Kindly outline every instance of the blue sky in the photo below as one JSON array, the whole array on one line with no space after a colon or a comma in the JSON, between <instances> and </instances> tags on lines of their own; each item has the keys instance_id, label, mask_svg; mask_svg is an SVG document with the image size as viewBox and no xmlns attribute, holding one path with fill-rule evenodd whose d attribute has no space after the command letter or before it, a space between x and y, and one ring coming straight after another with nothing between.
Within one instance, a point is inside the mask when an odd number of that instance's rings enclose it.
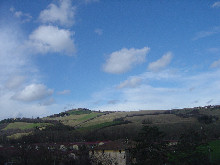
<instances>
[{"instance_id":1,"label":"blue sky","mask_svg":"<svg viewBox=\"0 0 220 165\"><path fill-rule=\"evenodd\" d=\"M74 108L83 107L95 110L121 110L125 111L138 110L150 110L178 108L220 104L220 1L212 0L177 1L165 0L148 1L144 0L115 0L111 1L103 0L37 0L33 1L25 0L1 0L0 5L0 105L1 119L9 117L38 116L44 116Z\"/></svg>"}]
</instances>

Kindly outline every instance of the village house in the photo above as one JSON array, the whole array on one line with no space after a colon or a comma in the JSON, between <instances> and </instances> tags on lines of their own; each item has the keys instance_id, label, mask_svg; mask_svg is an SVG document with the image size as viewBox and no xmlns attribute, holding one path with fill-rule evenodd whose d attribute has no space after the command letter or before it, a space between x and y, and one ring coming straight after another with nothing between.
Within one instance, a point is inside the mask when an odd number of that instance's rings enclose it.
<instances>
[{"instance_id":1,"label":"village house","mask_svg":"<svg viewBox=\"0 0 220 165\"><path fill-rule=\"evenodd\" d=\"M131 144L125 143L127 142L117 141L114 141L110 142L100 145L89 151L89 156L92 165L96 165L100 164L105 165L129 165L131 161L130 154Z\"/></svg>"}]
</instances>

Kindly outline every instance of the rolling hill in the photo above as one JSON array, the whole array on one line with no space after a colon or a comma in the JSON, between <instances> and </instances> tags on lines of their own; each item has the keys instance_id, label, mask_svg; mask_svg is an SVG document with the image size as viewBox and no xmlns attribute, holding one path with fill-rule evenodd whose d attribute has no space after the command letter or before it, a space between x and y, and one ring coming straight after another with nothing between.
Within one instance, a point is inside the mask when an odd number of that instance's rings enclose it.
<instances>
[{"instance_id":1,"label":"rolling hill","mask_svg":"<svg viewBox=\"0 0 220 165\"><path fill-rule=\"evenodd\" d=\"M168 139L175 139L179 137L181 133L190 129L206 129L210 138L215 138L220 136L220 120L218 120L220 116L220 106L207 106L205 107L200 107L180 109L170 110L157 110L152 111L148 110L124 112L113 111L100 112L102 111L94 111L84 108L74 109L63 112L39 119L29 119L25 118L19 119L6 119L1 121L0 128L1 130L0 135L6 139L18 139L24 136L30 136L48 129L52 129L59 132L61 126L70 133L79 138L86 138L87 140L106 139L135 138L143 125L157 126L162 131L166 133Z\"/></svg>"}]
</instances>

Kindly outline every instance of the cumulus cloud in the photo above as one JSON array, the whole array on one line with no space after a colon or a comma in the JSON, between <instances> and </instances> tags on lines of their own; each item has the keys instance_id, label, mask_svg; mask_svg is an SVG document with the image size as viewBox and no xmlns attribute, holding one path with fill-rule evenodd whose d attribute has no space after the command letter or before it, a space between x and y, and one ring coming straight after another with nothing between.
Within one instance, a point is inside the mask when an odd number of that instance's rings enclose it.
<instances>
[{"instance_id":1,"label":"cumulus cloud","mask_svg":"<svg viewBox=\"0 0 220 165\"><path fill-rule=\"evenodd\" d=\"M23 89L28 89L26 84L34 84L34 82L40 82L39 76L41 77L36 65L34 65L30 55L25 46L24 47L25 38L22 34L21 28L14 26L10 26L6 23L0 26L0 87L0 120L5 118L16 117L20 114L24 117L28 117L35 116L33 117L41 116L45 116L49 114L49 107L41 106L35 102L28 102L22 100L28 100L28 96L24 97L25 90ZM45 87L45 90L47 95L51 95L50 90ZM57 105L52 105L54 110L60 109L62 108L55 106ZM19 96L21 100L15 100L14 96ZM35 98L30 94L28 95L31 96L30 100ZM38 96L34 96L40 98L38 94ZM45 100L47 98L45 94Z\"/></svg>"},{"instance_id":2,"label":"cumulus cloud","mask_svg":"<svg viewBox=\"0 0 220 165\"><path fill-rule=\"evenodd\" d=\"M141 49L136 49L132 48L130 49L124 48L118 51L111 53L109 57L106 61L106 62L103 66L103 70L108 73L117 74L125 73L126 72L131 69L136 65L145 62L146 54L149 52L150 48L146 47L145 47Z\"/></svg>"},{"instance_id":3,"label":"cumulus cloud","mask_svg":"<svg viewBox=\"0 0 220 165\"><path fill-rule=\"evenodd\" d=\"M139 77L132 77L128 79L123 82L120 83L120 84L116 87L120 89L123 88L127 88L125 87L130 88L138 87L137 86L141 83L142 79Z\"/></svg>"},{"instance_id":4,"label":"cumulus cloud","mask_svg":"<svg viewBox=\"0 0 220 165\"><path fill-rule=\"evenodd\" d=\"M211 7L214 8L219 8L220 6L220 1L216 1L218 2L213 3Z\"/></svg>"},{"instance_id":5,"label":"cumulus cloud","mask_svg":"<svg viewBox=\"0 0 220 165\"><path fill-rule=\"evenodd\" d=\"M57 92L57 94L62 95L70 94L72 92L69 90L65 90Z\"/></svg>"},{"instance_id":6,"label":"cumulus cloud","mask_svg":"<svg viewBox=\"0 0 220 165\"><path fill-rule=\"evenodd\" d=\"M103 30L98 28L94 30L95 33L99 35L102 35L103 34Z\"/></svg>"},{"instance_id":7,"label":"cumulus cloud","mask_svg":"<svg viewBox=\"0 0 220 165\"><path fill-rule=\"evenodd\" d=\"M63 29L57 28L59 27L48 25L50 26L43 26L45 25L38 27L37 29L30 34L28 43L31 48L35 49L37 52L45 54L46 53L61 53L72 56L75 52L75 46L74 42L72 38L73 34L71 31Z\"/></svg>"},{"instance_id":8,"label":"cumulus cloud","mask_svg":"<svg viewBox=\"0 0 220 165\"><path fill-rule=\"evenodd\" d=\"M213 62L210 67L213 68L219 67L220 65L220 59L218 60Z\"/></svg>"},{"instance_id":9,"label":"cumulus cloud","mask_svg":"<svg viewBox=\"0 0 220 165\"><path fill-rule=\"evenodd\" d=\"M31 21L32 17L29 13L24 13L21 11L16 11L15 8L11 7L10 10L16 18L17 18L21 19L23 23Z\"/></svg>"},{"instance_id":10,"label":"cumulus cloud","mask_svg":"<svg viewBox=\"0 0 220 165\"><path fill-rule=\"evenodd\" d=\"M47 87L45 85L41 84L31 84L27 86L23 89L23 90L15 94L12 98L16 100L27 102L29 102L43 99L53 94L53 90L51 89L47 89Z\"/></svg>"},{"instance_id":11,"label":"cumulus cloud","mask_svg":"<svg viewBox=\"0 0 220 165\"><path fill-rule=\"evenodd\" d=\"M43 23L58 23L59 25L66 26L70 26L74 24L75 9L72 5L71 0L59 0L59 1L58 5L57 5L53 3L49 4L49 5L46 10L41 11L40 15L39 16L39 20Z\"/></svg>"},{"instance_id":12,"label":"cumulus cloud","mask_svg":"<svg viewBox=\"0 0 220 165\"><path fill-rule=\"evenodd\" d=\"M169 65L172 59L172 53L170 52L168 52L159 59L157 61L153 62L148 65L148 69L152 71L159 71L163 69L168 65Z\"/></svg>"},{"instance_id":13,"label":"cumulus cloud","mask_svg":"<svg viewBox=\"0 0 220 165\"><path fill-rule=\"evenodd\" d=\"M33 117L42 116L40 117L45 116L49 114L49 109L48 111L47 107L38 105L36 104L27 104L26 102L22 102L11 99L13 92L6 92L8 93L4 93L4 95L0 96L0 113L1 111L0 120L7 118L16 117L18 117L20 113L21 115L22 113L22 117L30 117L35 116Z\"/></svg>"}]
</instances>

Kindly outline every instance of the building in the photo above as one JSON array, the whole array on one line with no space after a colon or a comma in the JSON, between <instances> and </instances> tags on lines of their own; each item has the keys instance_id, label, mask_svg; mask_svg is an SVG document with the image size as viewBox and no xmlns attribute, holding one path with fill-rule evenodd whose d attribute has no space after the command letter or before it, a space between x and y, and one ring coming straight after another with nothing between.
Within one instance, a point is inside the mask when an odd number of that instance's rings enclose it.
<instances>
[{"instance_id":1,"label":"building","mask_svg":"<svg viewBox=\"0 0 220 165\"><path fill-rule=\"evenodd\" d=\"M119 141L112 141L96 147L93 149L89 151L89 156L92 165L129 165L131 161L130 154L130 150L132 147L132 145L125 142Z\"/></svg>"}]
</instances>

